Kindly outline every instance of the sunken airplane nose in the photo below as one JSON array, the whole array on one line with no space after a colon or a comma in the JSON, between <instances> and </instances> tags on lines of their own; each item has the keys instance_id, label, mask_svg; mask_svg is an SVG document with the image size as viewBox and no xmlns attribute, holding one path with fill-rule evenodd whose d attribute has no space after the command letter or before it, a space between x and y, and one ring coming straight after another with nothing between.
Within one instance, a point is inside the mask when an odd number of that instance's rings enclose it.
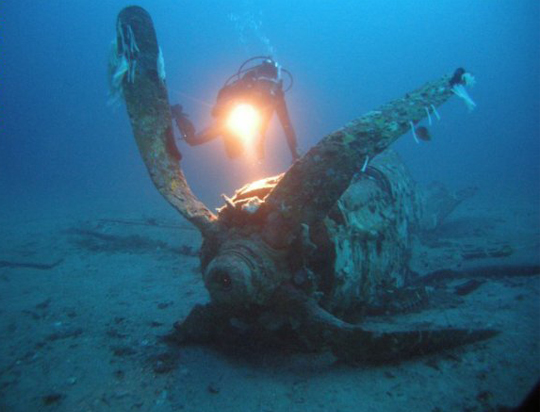
<instances>
[{"instance_id":1,"label":"sunken airplane nose","mask_svg":"<svg viewBox=\"0 0 540 412\"><path fill-rule=\"evenodd\" d=\"M224 327L236 318L255 330L275 331L276 320L280 320L309 350L331 350L337 358L352 362L379 362L400 360L487 339L498 333L492 329L472 328L470 324L459 328L443 326L429 328L404 326L404 331L383 325L362 325L348 322L350 311L362 313L371 296L377 296L377 285L404 285L411 245L406 242L418 219L413 205L421 199L415 195L411 180L388 178L403 170L395 162L379 163L376 157L413 126L454 95L466 98L462 90L470 81L453 88L449 76L444 76L370 112L323 138L288 170L268 193L256 202L231 202L217 217L193 194L176 157L166 147L172 136L171 116L165 79L158 75L162 66L155 32L150 15L139 7L128 7L120 12L117 24L117 57L131 62L131 73L118 73L134 136L153 183L172 206L200 230L203 240L200 257L205 284L211 296L211 303L196 306L176 331L182 342L217 341L228 338L233 329ZM350 187L357 195L349 203L345 193ZM298 282L294 275L299 271L310 274ZM335 260L334 264L323 265L330 258ZM318 247L312 241L321 240ZM366 230L368 223L373 230Z\"/></svg>"},{"instance_id":2,"label":"sunken airplane nose","mask_svg":"<svg viewBox=\"0 0 540 412\"><path fill-rule=\"evenodd\" d=\"M275 285L288 275L285 268L279 268L276 263L280 261L278 256L269 257L266 245L262 241L255 239L237 239L226 242L204 271L203 277L205 285L214 303L232 306L247 306L251 304L262 304L267 301L275 289Z\"/></svg>"},{"instance_id":3,"label":"sunken airplane nose","mask_svg":"<svg viewBox=\"0 0 540 412\"><path fill-rule=\"evenodd\" d=\"M253 276L249 261L237 254L225 254L215 258L208 267L203 276L205 285L213 301L221 304L236 305L248 302L254 293Z\"/></svg>"}]
</instances>

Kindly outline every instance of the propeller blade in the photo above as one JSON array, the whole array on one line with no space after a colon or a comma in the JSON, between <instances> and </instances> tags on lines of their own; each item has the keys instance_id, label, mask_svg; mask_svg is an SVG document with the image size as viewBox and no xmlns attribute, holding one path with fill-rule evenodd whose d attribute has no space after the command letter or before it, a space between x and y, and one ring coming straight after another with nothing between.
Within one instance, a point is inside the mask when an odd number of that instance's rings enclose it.
<instances>
[{"instance_id":1,"label":"propeller blade","mask_svg":"<svg viewBox=\"0 0 540 412\"><path fill-rule=\"evenodd\" d=\"M386 149L403 134L411 130L411 125L415 124L430 113L436 113L435 107L444 103L454 94L449 82L451 76L446 76L429 83L401 98L384 105L376 111L371 111L324 138L304 156L292 166L268 196L258 212L266 216L265 235L266 241L275 247L287 247L292 238L291 233L299 229L302 223L309 225L324 218L349 185L354 174L358 173L378 154Z\"/></svg>"},{"instance_id":2,"label":"propeller blade","mask_svg":"<svg viewBox=\"0 0 540 412\"><path fill-rule=\"evenodd\" d=\"M159 67L160 53L154 28L150 15L141 7L134 6L123 9L119 14L117 24L117 51L119 59L127 68L122 81L122 87L128 113L137 145L154 185L172 206L206 235L216 230L214 223L216 218L212 213L192 192L179 165L181 156L174 145L174 140L168 96L165 82Z\"/></svg>"}]
</instances>

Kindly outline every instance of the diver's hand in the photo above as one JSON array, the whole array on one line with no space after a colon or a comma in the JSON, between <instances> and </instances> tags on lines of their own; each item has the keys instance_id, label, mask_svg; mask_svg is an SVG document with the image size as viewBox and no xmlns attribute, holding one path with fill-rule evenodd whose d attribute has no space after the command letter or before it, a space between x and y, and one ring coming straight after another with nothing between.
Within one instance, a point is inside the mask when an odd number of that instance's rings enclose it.
<instances>
[{"instance_id":1,"label":"diver's hand","mask_svg":"<svg viewBox=\"0 0 540 412\"><path fill-rule=\"evenodd\" d=\"M176 104L172 106L171 107L171 111L172 115L176 118L179 118L186 115L183 112L183 108L180 104Z\"/></svg>"},{"instance_id":2,"label":"diver's hand","mask_svg":"<svg viewBox=\"0 0 540 412\"><path fill-rule=\"evenodd\" d=\"M171 107L171 113L173 117L182 136L182 139L186 140L193 139L196 133L195 128L193 124L189 119L187 114L183 112L183 108L180 104L176 104Z\"/></svg>"}]
</instances>

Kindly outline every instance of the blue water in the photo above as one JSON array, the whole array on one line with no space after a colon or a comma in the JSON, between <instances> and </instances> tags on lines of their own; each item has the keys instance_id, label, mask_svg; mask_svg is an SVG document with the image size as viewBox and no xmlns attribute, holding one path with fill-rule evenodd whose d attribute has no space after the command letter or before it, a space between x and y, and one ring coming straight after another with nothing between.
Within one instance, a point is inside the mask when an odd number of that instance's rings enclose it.
<instances>
[{"instance_id":1,"label":"blue water","mask_svg":"<svg viewBox=\"0 0 540 412\"><path fill-rule=\"evenodd\" d=\"M470 91L478 109L469 114L462 102L456 99L441 109L442 120L432 128L434 142L417 146L409 135L396 144L419 181L439 179L454 187L472 184L502 194L529 193L532 201L539 198L540 7L538 1L459 1L445 2L419 1L236 1L139 1L152 14L165 59L171 101L181 103L200 129L210 122L210 109L223 82L247 57L270 53L294 75L295 85L286 97L303 152L328 133L359 115L461 66L475 74L478 84ZM106 63L117 12L127 3L109 0L97 3L50 1L46 4L29 1L3 1L1 7L0 95L0 184L5 202L53 198L106 198L113 195L132 200L159 195L150 187L137 154L123 106L114 111L107 107ZM211 206L219 205L219 193L229 193L252 177L226 159L220 141L201 148L181 147L186 161L182 164L196 193ZM289 156L279 124L274 124L267 140L267 162L252 175L280 172L290 164Z\"/></svg>"},{"instance_id":2,"label":"blue water","mask_svg":"<svg viewBox=\"0 0 540 412\"><path fill-rule=\"evenodd\" d=\"M142 0L137 3L151 13L164 56L171 103L181 103L199 130L211 123L210 112L218 90L243 61L254 55L270 54L294 75L294 87L285 95L303 154L322 137L365 113L461 66L475 75L478 84L469 91L478 108L469 113L463 102L455 97L438 110L442 118L430 127L433 141L416 144L411 134L405 135L394 145L420 183L438 180L453 190L475 185L494 208L517 204L537 214L540 207L540 3L536 0L332 0L191 0ZM51 315L38 318L42 334L58 323L80 322L85 328L79 344L67 348L88 357L87 368L63 371L64 341L45 344L56 351L55 363L33 346L23 362L4 358L0 365L0 404L3 408L2 389L9 395L9 404L26 401L24 389L39 381L41 390L32 403L43 406L44 389L69 393L68 400L97 399L112 388L98 387L114 378L104 354L113 338L102 330L112 323L129 340L133 334L148 346L148 336L156 337L137 316L163 325L163 332L203 294L195 258L145 255L75 252L70 242L43 224L44 238L32 237L23 222L34 219L72 217L79 222L91 217L169 216L174 223L179 217L153 187L133 139L125 107L108 107L107 60L118 12L129 3L122 1L3 0L0 4L0 222L8 223L18 242L0 236L0 264L3 252L23 253L34 248L47 256L47 244L61 243L63 264L46 276L0 266L0 295L14 299L12 307L0 307L0 315L8 314L17 320L0 331L20 338L20 346L34 344L32 312L51 295ZM403 388L411 386L421 395L424 377L431 378L430 398L425 411L448 411L437 403L438 382L450 375L449 392L482 379L489 390L513 403L524 395L539 371L529 356L538 353L537 278L490 284L480 297L508 334L496 342L497 353L509 353L511 360L487 359L476 361L471 353L462 364L421 365L421 372L407 370L323 370L308 391L319 409L307 409L290 394L312 377L310 359L294 363L293 372L285 365L249 369L213 352L187 352L177 377L186 386L168 383L184 395L212 406L195 410L222 410L218 396L207 388L222 364L222 388L230 377L232 397L227 410L237 410L245 383L252 400L243 410L255 410L255 390L284 407L264 410L353 410L338 405L348 392L354 401L363 397L362 391L383 380L394 390L394 374L400 379L402 395L395 395L396 410L408 410ZM275 119L268 132L265 163L256 166L245 159L229 161L219 140L198 148L179 144L184 157L181 165L194 192L211 208L221 205L221 193L231 196L235 189L255 178L282 172L290 166L290 155L279 123ZM514 222L526 221L529 249L538 244L540 221L532 222L531 214L506 216L504 238L518 239L524 230L512 232ZM145 371L147 404L155 405L152 372ZM45 381L50 369L60 375L58 387ZM138 376L141 367L128 362L126 376ZM60 318L75 306L80 318ZM513 383L523 364L528 378ZM181 241L199 242L198 237L183 233ZM386 388L372 392L388 401ZM19 342L15 338L4 346L17 349ZM110 410L101 403L93 408L79 410ZM98 390L83 381L90 375ZM130 389L136 394L139 382L134 379ZM462 394L446 393L447 399L459 398ZM527 344L513 346L516 336ZM501 291L509 294L493 304ZM86 344L97 354L85 354ZM512 330L514 323L528 328ZM68 382L75 375L79 384Z\"/></svg>"}]
</instances>

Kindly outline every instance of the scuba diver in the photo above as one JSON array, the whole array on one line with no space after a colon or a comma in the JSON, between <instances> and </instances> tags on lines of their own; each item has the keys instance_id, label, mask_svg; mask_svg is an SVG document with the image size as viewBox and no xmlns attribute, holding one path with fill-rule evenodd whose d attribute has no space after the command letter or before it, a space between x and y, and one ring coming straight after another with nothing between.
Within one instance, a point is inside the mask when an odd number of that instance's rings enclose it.
<instances>
[{"instance_id":1,"label":"scuba diver","mask_svg":"<svg viewBox=\"0 0 540 412\"><path fill-rule=\"evenodd\" d=\"M240 117L246 115L259 119L255 121L259 136L254 145L258 160L264 159L264 146L266 132L272 117L275 111L283 128L293 162L299 158L296 135L290 119L284 95L292 86L292 75L271 58L264 56L257 56L245 61L240 67L237 72L228 79L218 93L215 105L212 110L212 115L215 119L212 125L197 133L192 123L178 104L171 107L171 113L183 138L190 146L202 145L222 135L227 156L232 159L241 156L244 151L244 145L238 133L231 128L231 114L241 112ZM282 74L287 73L291 81L288 87L284 92ZM249 62L263 59L260 63L252 67L244 68ZM242 118L240 124L251 120ZM253 134L253 130L248 133Z\"/></svg>"}]
</instances>

